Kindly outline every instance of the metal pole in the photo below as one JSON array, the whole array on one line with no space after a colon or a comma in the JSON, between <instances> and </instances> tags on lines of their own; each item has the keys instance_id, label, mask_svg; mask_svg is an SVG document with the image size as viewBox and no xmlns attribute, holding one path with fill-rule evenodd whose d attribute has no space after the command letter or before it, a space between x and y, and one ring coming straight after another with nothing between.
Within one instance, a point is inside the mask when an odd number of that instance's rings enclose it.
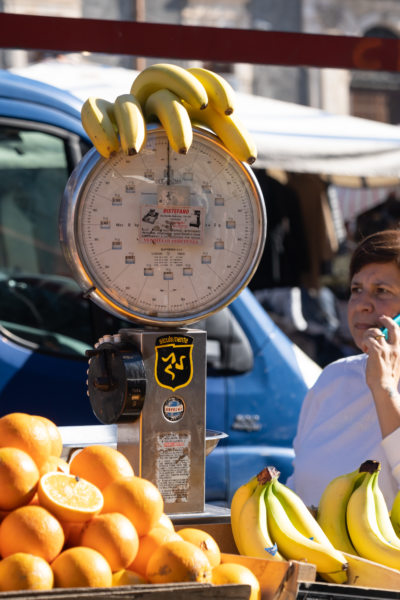
<instances>
[{"instance_id":1,"label":"metal pole","mask_svg":"<svg viewBox=\"0 0 400 600\"><path fill-rule=\"evenodd\" d=\"M145 22L146 17L145 4L145 0L135 0L136 22ZM136 70L141 71L146 67L146 57L136 57L135 66Z\"/></svg>"}]
</instances>

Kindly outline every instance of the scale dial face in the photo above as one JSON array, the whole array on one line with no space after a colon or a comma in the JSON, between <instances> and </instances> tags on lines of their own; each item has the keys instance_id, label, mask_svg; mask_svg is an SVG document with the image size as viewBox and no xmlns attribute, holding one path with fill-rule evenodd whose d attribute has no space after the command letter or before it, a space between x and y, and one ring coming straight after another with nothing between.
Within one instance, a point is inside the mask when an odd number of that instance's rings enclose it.
<instances>
[{"instance_id":1,"label":"scale dial face","mask_svg":"<svg viewBox=\"0 0 400 600\"><path fill-rule=\"evenodd\" d=\"M129 157L121 152L112 158L103 159L93 148L81 161L68 182L61 207L60 228L61 245L77 280L88 296L108 311L125 319L155 326L169 326L189 324L208 316L232 301L248 283L258 264L265 243L266 225L265 207L260 189L251 170L232 156L213 134L194 128L192 145L187 155L176 154L171 148L163 128L148 129L146 146L137 156Z\"/></svg>"}]
</instances>

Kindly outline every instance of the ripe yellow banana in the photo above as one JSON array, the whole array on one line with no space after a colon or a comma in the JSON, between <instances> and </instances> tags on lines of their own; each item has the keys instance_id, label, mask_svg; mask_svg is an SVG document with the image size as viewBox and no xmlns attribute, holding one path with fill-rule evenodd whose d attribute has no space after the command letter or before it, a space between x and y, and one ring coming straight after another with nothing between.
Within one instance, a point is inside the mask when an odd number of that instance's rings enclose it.
<instances>
[{"instance_id":1,"label":"ripe yellow banana","mask_svg":"<svg viewBox=\"0 0 400 600\"><path fill-rule=\"evenodd\" d=\"M337 477L330 481L324 490L319 502L317 513L317 521L331 542L338 550L352 554L357 554L349 536L347 529L346 518L347 503L356 485L366 475L358 470Z\"/></svg>"},{"instance_id":2,"label":"ripe yellow banana","mask_svg":"<svg viewBox=\"0 0 400 600\"><path fill-rule=\"evenodd\" d=\"M272 540L277 544L280 551L286 559L304 561L309 562L315 565L318 573L327 581L338 583L345 583L347 580L347 563L343 554L334 548L330 548L314 540L310 539L301 533L292 523L284 507L274 493L274 485L267 486L265 497L267 512L268 525Z\"/></svg>"},{"instance_id":3,"label":"ripe yellow banana","mask_svg":"<svg viewBox=\"0 0 400 600\"><path fill-rule=\"evenodd\" d=\"M400 536L400 490L396 495L391 508L390 515L391 521L394 529L397 535Z\"/></svg>"},{"instance_id":4,"label":"ripe yellow banana","mask_svg":"<svg viewBox=\"0 0 400 600\"><path fill-rule=\"evenodd\" d=\"M264 497L267 489L271 482L268 482L263 484L259 483L250 497L245 503L239 515L239 528L240 532L238 549L240 554L251 557L278 560L284 560L278 550L277 544L272 541L268 529L268 519Z\"/></svg>"},{"instance_id":5,"label":"ripe yellow banana","mask_svg":"<svg viewBox=\"0 0 400 600\"><path fill-rule=\"evenodd\" d=\"M138 153L141 149L145 141L146 135L146 125L140 104L132 94L122 94L115 99L114 104L114 114L120 138L120 142L122 149L126 155L133 155Z\"/></svg>"},{"instance_id":6,"label":"ripe yellow banana","mask_svg":"<svg viewBox=\"0 0 400 600\"><path fill-rule=\"evenodd\" d=\"M235 99L235 92L229 83L221 76L207 69L194 67L188 69L188 71L196 77L203 85L207 93L209 104L210 102L217 111L229 116L234 111Z\"/></svg>"},{"instance_id":7,"label":"ripe yellow banana","mask_svg":"<svg viewBox=\"0 0 400 600\"><path fill-rule=\"evenodd\" d=\"M235 492L232 498L230 510L231 526L233 536L237 549L240 544L240 538L239 515L245 503L251 496L258 484L257 476L255 476L246 483L240 486Z\"/></svg>"},{"instance_id":8,"label":"ripe yellow banana","mask_svg":"<svg viewBox=\"0 0 400 600\"><path fill-rule=\"evenodd\" d=\"M183 99L195 108L201 109L207 107L208 99L205 88L196 77L180 66L166 63L160 63L149 66L138 74L131 87L130 93L135 96L143 108L148 97L158 90L165 88L177 95L179 99Z\"/></svg>"},{"instance_id":9,"label":"ripe yellow banana","mask_svg":"<svg viewBox=\"0 0 400 600\"><path fill-rule=\"evenodd\" d=\"M210 105L203 110L195 110L184 102L183 103L188 110L190 118L194 121L204 125L213 131L220 139L226 147L238 160L252 164L255 162L257 155L257 150L253 139L244 125L235 114L229 116L221 114Z\"/></svg>"},{"instance_id":10,"label":"ripe yellow banana","mask_svg":"<svg viewBox=\"0 0 400 600\"><path fill-rule=\"evenodd\" d=\"M160 89L149 96L145 105L145 114L147 119L151 119L154 116L158 118L166 132L170 144L173 150L181 154L186 154L191 146L193 136L192 125L186 109L175 94L166 89Z\"/></svg>"},{"instance_id":11,"label":"ripe yellow banana","mask_svg":"<svg viewBox=\"0 0 400 600\"><path fill-rule=\"evenodd\" d=\"M107 158L119 151L120 145L114 125L113 103L109 102L104 99L93 97L89 97L82 106L81 111L81 119L83 127L97 150L103 157Z\"/></svg>"},{"instance_id":12,"label":"ripe yellow banana","mask_svg":"<svg viewBox=\"0 0 400 600\"><path fill-rule=\"evenodd\" d=\"M372 473L367 473L360 486L355 489L351 495L347 507L347 526L351 540L359 555L370 560L374 561L393 568L400 569L400 549L387 542L383 537L378 527L373 489L372 488Z\"/></svg>"},{"instance_id":13,"label":"ripe yellow banana","mask_svg":"<svg viewBox=\"0 0 400 600\"><path fill-rule=\"evenodd\" d=\"M383 494L379 486L379 469L376 472L372 474L372 489L374 497L376 516L378 528L384 539L392 545L400 549L400 540L396 534L390 519L388 508Z\"/></svg>"},{"instance_id":14,"label":"ripe yellow banana","mask_svg":"<svg viewBox=\"0 0 400 600\"><path fill-rule=\"evenodd\" d=\"M292 490L277 480L274 480L272 484L274 493L284 508L289 518L293 524L304 536L321 544L326 546L327 548L334 549L334 546L328 538L302 499Z\"/></svg>"}]
</instances>

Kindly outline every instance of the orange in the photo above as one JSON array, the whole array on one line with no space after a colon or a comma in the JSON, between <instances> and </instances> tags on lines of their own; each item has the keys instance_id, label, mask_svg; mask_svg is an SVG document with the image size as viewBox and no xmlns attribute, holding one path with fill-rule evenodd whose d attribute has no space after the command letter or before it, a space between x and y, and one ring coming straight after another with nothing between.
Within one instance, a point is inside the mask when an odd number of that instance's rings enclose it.
<instances>
[{"instance_id":1,"label":"orange","mask_svg":"<svg viewBox=\"0 0 400 600\"><path fill-rule=\"evenodd\" d=\"M160 527L157 523L156 527L152 528L147 534L139 538L139 546L137 554L134 560L128 567L128 569L137 572L142 575L146 574L147 565L150 558L154 552L159 546L168 541L178 541L182 539L179 534L165 527Z\"/></svg>"},{"instance_id":2,"label":"orange","mask_svg":"<svg viewBox=\"0 0 400 600\"><path fill-rule=\"evenodd\" d=\"M40 476L48 472L55 471L61 471L59 472L69 473L69 464L62 458L54 455L50 455L47 460L42 466L40 470Z\"/></svg>"},{"instance_id":3,"label":"orange","mask_svg":"<svg viewBox=\"0 0 400 600\"><path fill-rule=\"evenodd\" d=\"M139 536L144 535L150 531L163 513L164 507L163 499L159 490L153 483L146 479L135 476L133 477L118 479L111 483L103 489L104 503L103 512L121 512L130 519L137 531Z\"/></svg>"},{"instance_id":4,"label":"orange","mask_svg":"<svg viewBox=\"0 0 400 600\"><path fill-rule=\"evenodd\" d=\"M220 549L215 539L208 533L200 529L196 528L186 527L178 530L179 535L186 541L193 543L203 551L208 559L212 568L218 565L221 561L221 554Z\"/></svg>"},{"instance_id":5,"label":"orange","mask_svg":"<svg viewBox=\"0 0 400 600\"><path fill-rule=\"evenodd\" d=\"M120 569L122 570L117 571L112 574L112 586L135 585L140 585L147 584L147 580L141 575L132 571L124 569Z\"/></svg>"},{"instance_id":6,"label":"orange","mask_svg":"<svg viewBox=\"0 0 400 600\"><path fill-rule=\"evenodd\" d=\"M2 447L0 450L0 509L8 511L23 505L29 503L35 494L39 478L39 471L34 461L29 454L17 448L7 447Z\"/></svg>"},{"instance_id":7,"label":"orange","mask_svg":"<svg viewBox=\"0 0 400 600\"><path fill-rule=\"evenodd\" d=\"M112 574L110 566L104 557L94 549L81 546L77 546L65 550L53 561L51 565L54 575L54 587L68 588L71 587L112 587Z\"/></svg>"},{"instance_id":8,"label":"orange","mask_svg":"<svg viewBox=\"0 0 400 600\"><path fill-rule=\"evenodd\" d=\"M38 414L33 416L38 419L46 426L47 430L48 436L51 442L51 454L60 458L63 450L63 443L61 434L57 426L54 422L47 418Z\"/></svg>"},{"instance_id":9,"label":"orange","mask_svg":"<svg viewBox=\"0 0 400 600\"><path fill-rule=\"evenodd\" d=\"M47 561L40 557L31 554L19 552L11 555L0 561L0 591L23 590L47 590L52 589L54 579L52 570Z\"/></svg>"},{"instance_id":10,"label":"orange","mask_svg":"<svg viewBox=\"0 0 400 600\"><path fill-rule=\"evenodd\" d=\"M100 552L106 559L110 565L112 571L115 571L126 568L134 559L138 551L139 542L139 538L135 528L129 519L121 513L115 512L113 513L101 514L93 518L86 524L81 536L80 544L92 548Z\"/></svg>"},{"instance_id":11,"label":"orange","mask_svg":"<svg viewBox=\"0 0 400 600\"><path fill-rule=\"evenodd\" d=\"M111 447L103 445L92 445L84 448L72 457L70 464L70 473L81 477L96 485L100 490L113 481L121 477L130 477L134 475L133 468L125 456L117 450Z\"/></svg>"},{"instance_id":12,"label":"orange","mask_svg":"<svg viewBox=\"0 0 400 600\"><path fill-rule=\"evenodd\" d=\"M18 413L17 412L7 414L0 418L0 447L14 447L24 451L34 460L39 469L46 461L51 453L52 445L46 425L39 419L26 413Z\"/></svg>"},{"instance_id":13,"label":"orange","mask_svg":"<svg viewBox=\"0 0 400 600\"><path fill-rule=\"evenodd\" d=\"M204 583L211 582L212 570L208 560L204 553L195 545L182 540L167 542L158 547L150 558L147 566L146 577L150 583L158 583L162 584L167 583L192 581Z\"/></svg>"},{"instance_id":14,"label":"orange","mask_svg":"<svg viewBox=\"0 0 400 600\"><path fill-rule=\"evenodd\" d=\"M62 521L85 521L91 518L100 512L103 506L103 496L100 490L93 484L77 476L60 472L48 472L40 478L38 486L38 495L40 504L46 508L58 518Z\"/></svg>"},{"instance_id":15,"label":"orange","mask_svg":"<svg viewBox=\"0 0 400 600\"><path fill-rule=\"evenodd\" d=\"M216 585L233 584L242 584L249 585L251 589L249 600L260 600L261 595L260 584L257 578L250 569L243 565L235 563L223 563L213 568L212 573L212 583Z\"/></svg>"},{"instance_id":16,"label":"orange","mask_svg":"<svg viewBox=\"0 0 400 600\"><path fill-rule=\"evenodd\" d=\"M16 509L8 514L3 520L0 525L0 554L4 558L14 553L20 552L33 554L41 557L50 563L57 556L62 549L64 542L64 533L61 525L57 519L44 508L40 506L28 505Z\"/></svg>"}]
</instances>

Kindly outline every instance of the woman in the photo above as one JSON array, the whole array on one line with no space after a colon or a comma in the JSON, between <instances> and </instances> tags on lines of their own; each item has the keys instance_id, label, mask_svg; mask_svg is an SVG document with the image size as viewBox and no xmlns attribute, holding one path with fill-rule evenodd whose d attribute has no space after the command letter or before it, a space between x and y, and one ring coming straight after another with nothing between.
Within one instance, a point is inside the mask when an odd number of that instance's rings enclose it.
<instances>
[{"instance_id":1,"label":"woman","mask_svg":"<svg viewBox=\"0 0 400 600\"><path fill-rule=\"evenodd\" d=\"M380 486L390 507L400 486L400 327L393 321L393 317L400 313L400 230L385 230L371 235L363 240L354 251L350 265L350 296L348 304L348 323L353 340L362 353L336 361L325 368L303 403L294 445L295 452L294 471L287 484L295 490L308 506L317 506L325 486L335 477L356 470L367 458L381 461ZM387 328L388 336L386 341L381 328Z\"/></svg>"}]
</instances>

